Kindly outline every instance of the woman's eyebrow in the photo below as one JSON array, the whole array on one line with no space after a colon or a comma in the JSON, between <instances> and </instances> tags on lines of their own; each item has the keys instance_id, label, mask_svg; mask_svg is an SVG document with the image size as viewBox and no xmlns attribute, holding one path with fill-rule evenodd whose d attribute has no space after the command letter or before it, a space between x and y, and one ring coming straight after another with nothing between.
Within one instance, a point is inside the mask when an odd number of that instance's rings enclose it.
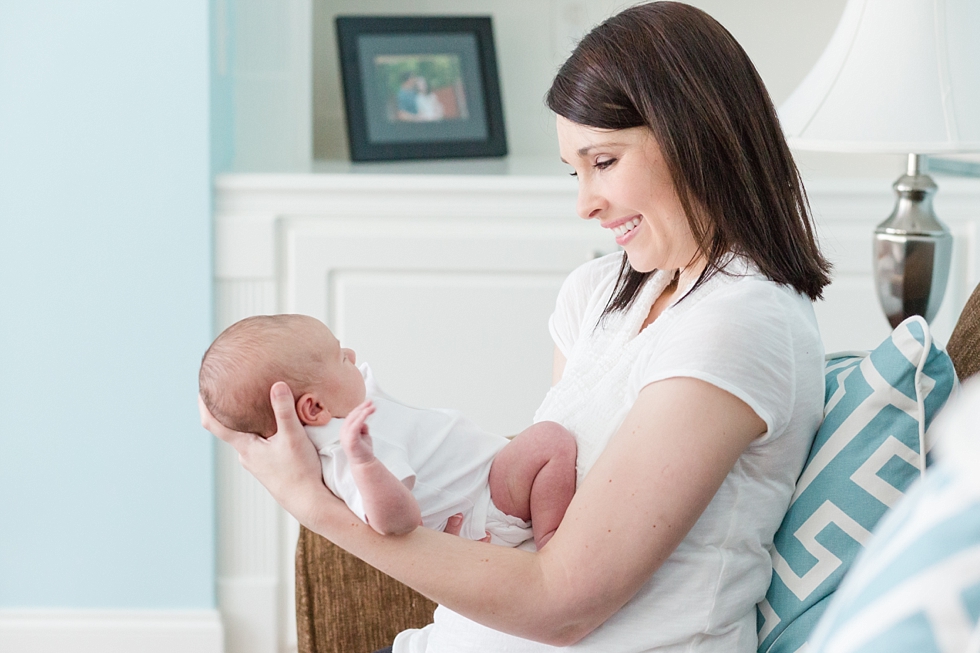
<instances>
[{"instance_id":1,"label":"woman's eyebrow","mask_svg":"<svg viewBox=\"0 0 980 653\"><path fill-rule=\"evenodd\" d=\"M609 143L589 144L577 150L576 153L579 157L586 157L592 150L610 147L623 147L627 145L627 143L619 142L607 142ZM568 164L568 162L562 157L560 157L561 162Z\"/></svg>"},{"instance_id":2,"label":"woman's eyebrow","mask_svg":"<svg viewBox=\"0 0 980 653\"><path fill-rule=\"evenodd\" d=\"M581 156L587 156L591 150L612 147L622 147L627 144L620 142L603 142L605 143L591 144L581 148L576 152Z\"/></svg>"}]
</instances>

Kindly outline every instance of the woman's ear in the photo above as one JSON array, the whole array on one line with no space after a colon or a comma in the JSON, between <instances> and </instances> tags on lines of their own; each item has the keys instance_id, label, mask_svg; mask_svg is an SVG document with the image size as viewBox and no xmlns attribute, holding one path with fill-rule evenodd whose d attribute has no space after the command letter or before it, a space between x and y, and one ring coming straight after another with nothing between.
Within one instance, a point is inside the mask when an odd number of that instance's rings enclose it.
<instances>
[{"instance_id":1,"label":"woman's ear","mask_svg":"<svg viewBox=\"0 0 980 653\"><path fill-rule=\"evenodd\" d=\"M319 399L312 393L306 393L299 398L296 405L297 413L301 422L305 425L310 425L321 426L327 424L332 418L332 416Z\"/></svg>"}]
</instances>

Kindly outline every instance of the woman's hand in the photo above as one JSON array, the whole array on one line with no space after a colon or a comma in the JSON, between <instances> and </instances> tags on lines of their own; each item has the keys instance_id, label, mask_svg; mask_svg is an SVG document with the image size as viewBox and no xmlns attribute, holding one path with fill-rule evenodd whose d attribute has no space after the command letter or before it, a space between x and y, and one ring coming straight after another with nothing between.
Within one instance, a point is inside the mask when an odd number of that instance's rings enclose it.
<instances>
[{"instance_id":1,"label":"woman's hand","mask_svg":"<svg viewBox=\"0 0 980 653\"><path fill-rule=\"evenodd\" d=\"M319 457L313 444L307 435L296 413L292 392L285 382L276 382L269 392L277 424L277 433L266 439L254 434L231 430L216 420L199 397L199 404L202 426L220 439L231 445L238 452L241 465L264 485L276 501L303 524L307 525L314 521L318 512L330 507L330 503L341 503L323 484Z\"/></svg>"}]
</instances>

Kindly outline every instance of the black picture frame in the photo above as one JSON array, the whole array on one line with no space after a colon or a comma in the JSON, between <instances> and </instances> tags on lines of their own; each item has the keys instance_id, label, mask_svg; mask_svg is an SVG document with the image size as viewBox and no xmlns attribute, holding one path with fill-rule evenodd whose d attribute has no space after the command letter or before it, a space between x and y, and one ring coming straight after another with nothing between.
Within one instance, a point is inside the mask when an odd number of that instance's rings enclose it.
<instances>
[{"instance_id":1,"label":"black picture frame","mask_svg":"<svg viewBox=\"0 0 980 653\"><path fill-rule=\"evenodd\" d=\"M491 18L487 16L337 16L336 25L344 93L349 148L352 161L382 161L445 158L496 157L507 155L507 149Z\"/></svg>"}]
</instances>

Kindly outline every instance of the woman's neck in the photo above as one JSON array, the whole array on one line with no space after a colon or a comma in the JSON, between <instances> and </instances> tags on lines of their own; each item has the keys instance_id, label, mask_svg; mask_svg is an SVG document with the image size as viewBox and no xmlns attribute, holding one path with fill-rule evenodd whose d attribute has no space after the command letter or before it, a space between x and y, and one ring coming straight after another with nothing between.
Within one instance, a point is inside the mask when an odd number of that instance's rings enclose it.
<instances>
[{"instance_id":1,"label":"woman's neck","mask_svg":"<svg viewBox=\"0 0 980 653\"><path fill-rule=\"evenodd\" d=\"M694 284L704 271L708 261L702 256L699 256L687 265L679 268L675 272L677 282L677 286L684 294Z\"/></svg>"},{"instance_id":2,"label":"woman's neck","mask_svg":"<svg viewBox=\"0 0 980 653\"><path fill-rule=\"evenodd\" d=\"M656 320L664 311L678 301L693 285L703 272L706 266L706 261L700 259L687 266L674 270L672 279L653 303L649 313L643 323L641 330Z\"/></svg>"}]
</instances>

